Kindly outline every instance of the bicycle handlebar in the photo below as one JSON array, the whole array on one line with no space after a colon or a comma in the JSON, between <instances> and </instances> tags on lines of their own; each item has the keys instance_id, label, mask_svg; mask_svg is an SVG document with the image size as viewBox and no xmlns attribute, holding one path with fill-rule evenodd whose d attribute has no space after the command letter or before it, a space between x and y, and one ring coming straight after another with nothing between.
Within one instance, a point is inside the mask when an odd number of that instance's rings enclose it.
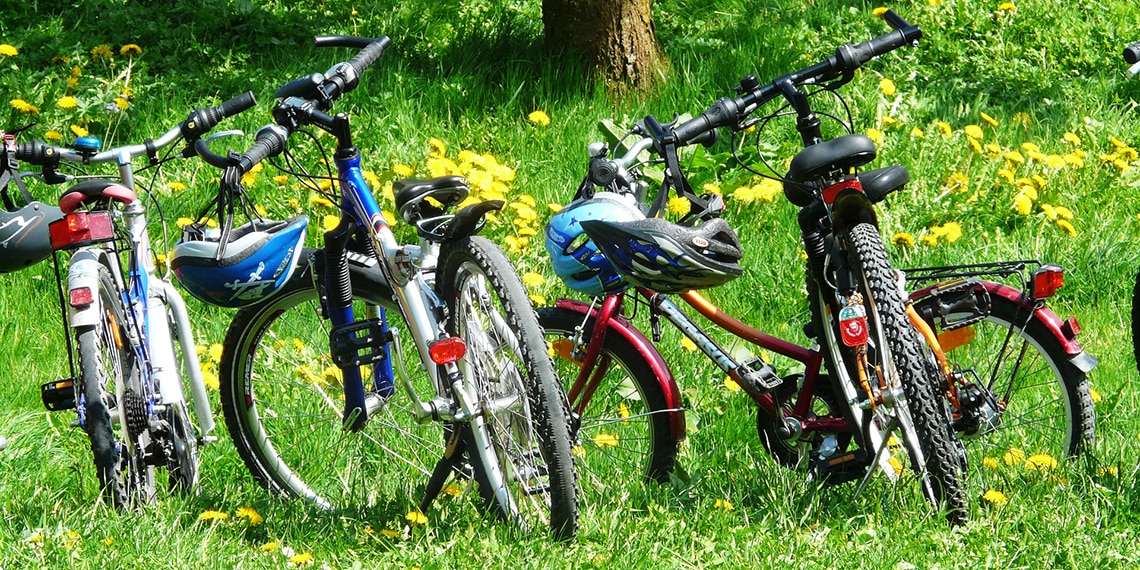
<instances>
[{"instance_id":1,"label":"bicycle handlebar","mask_svg":"<svg viewBox=\"0 0 1140 570\"><path fill-rule=\"evenodd\" d=\"M235 115L254 106L256 102L250 90L215 107L194 109L188 117L155 140L146 143L112 148L93 154L79 152L72 148L49 145L38 140L18 143L15 150L15 158L20 161L48 168L54 168L63 161L87 163L99 163L115 161L125 155L129 158L151 153L172 143L182 136L187 140L199 140L200 136L214 128L222 119Z\"/></svg>"},{"instance_id":2,"label":"bicycle handlebar","mask_svg":"<svg viewBox=\"0 0 1140 570\"><path fill-rule=\"evenodd\" d=\"M1123 57L1126 63L1133 64L1140 62L1140 41L1139 41L1126 47L1123 51Z\"/></svg>"},{"instance_id":3,"label":"bicycle handlebar","mask_svg":"<svg viewBox=\"0 0 1140 570\"><path fill-rule=\"evenodd\" d=\"M803 69L781 77L768 84L760 86L753 76L743 79L739 87L742 96L736 98L728 97L720 99L705 111L691 120L672 129L672 134L677 145L682 146L695 142L703 135L719 127L733 127L756 108L781 95L789 97L788 88L796 88L801 85L849 75L868 61L903 46L915 43L923 36L919 26L912 25L892 10L887 10L883 15L884 20L895 29L890 32L862 43L841 45L825 60Z\"/></svg>"}]
</instances>

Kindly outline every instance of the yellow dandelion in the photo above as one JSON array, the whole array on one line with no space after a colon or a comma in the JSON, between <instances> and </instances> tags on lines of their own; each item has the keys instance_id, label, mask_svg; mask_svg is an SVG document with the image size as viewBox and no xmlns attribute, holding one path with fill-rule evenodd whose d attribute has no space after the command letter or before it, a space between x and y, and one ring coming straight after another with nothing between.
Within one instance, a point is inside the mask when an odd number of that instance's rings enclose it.
<instances>
[{"instance_id":1,"label":"yellow dandelion","mask_svg":"<svg viewBox=\"0 0 1140 570\"><path fill-rule=\"evenodd\" d=\"M618 436L612 434L600 433L593 437L593 443L600 448L613 448L618 446L619 441Z\"/></svg>"},{"instance_id":2,"label":"yellow dandelion","mask_svg":"<svg viewBox=\"0 0 1140 570\"><path fill-rule=\"evenodd\" d=\"M985 492L982 497L983 500L990 505L997 506L1002 506L1008 504L1008 498L1000 491L994 489L990 489Z\"/></svg>"},{"instance_id":3,"label":"yellow dandelion","mask_svg":"<svg viewBox=\"0 0 1140 570\"><path fill-rule=\"evenodd\" d=\"M1048 454L1035 454L1025 459L1025 467L1030 470L1041 471L1046 471L1056 469L1059 465L1056 459Z\"/></svg>"},{"instance_id":4,"label":"yellow dandelion","mask_svg":"<svg viewBox=\"0 0 1140 570\"><path fill-rule=\"evenodd\" d=\"M1012 117L1012 122L1015 124L1019 124L1023 125L1028 126L1032 121L1029 115L1025 112L1016 112Z\"/></svg>"},{"instance_id":5,"label":"yellow dandelion","mask_svg":"<svg viewBox=\"0 0 1140 570\"><path fill-rule=\"evenodd\" d=\"M877 7L872 10L872 15L875 17L882 17L887 12L888 8L884 7Z\"/></svg>"},{"instance_id":6,"label":"yellow dandelion","mask_svg":"<svg viewBox=\"0 0 1140 570\"><path fill-rule=\"evenodd\" d=\"M239 518L247 518L250 526L259 526L264 522L264 518L252 507L241 507L236 511L235 516Z\"/></svg>"},{"instance_id":7,"label":"yellow dandelion","mask_svg":"<svg viewBox=\"0 0 1140 570\"><path fill-rule=\"evenodd\" d=\"M202 369L202 376L204 385L209 389L215 391L220 389L220 380L218 375L212 368L212 366L208 368L204 366Z\"/></svg>"},{"instance_id":8,"label":"yellow dandelion","mask_svg":"<svg viewBox=\"0 0 1140 570\"><path fill-rule=\"evenodd\" d=\"M997 9L999 13L1012 13L1016 11L1017 7L1011 2L1004 2L999 5Z\"/></svg>"},{"instance_id":9,"label":"yellow dandelion","mask_svg":"<svg viewBox=\"0 0 1140 570\"><path fill-rule=\"evenodd\" d=\"M1064 219L1058 219L1055 224L1062 229L1061 230L1071 237L1075 237L1077 234L1075 227L1068 221Z\"/></svg>"},{"instance_id":10,"label":"yellow dandelion","mask_svg":"<svg viewBox=\"0 0 1140 570\"><path fill-rule=\"evenodd\" d=\"M389 538L396 538L401 534L397 531L392 529L385 528L380 531L380 534Z\"/></svg>"},{"instance_id":11,"label":"yellow dandelion","mask_svg":"<svg viewBox=\"0 0 1140 570\"><path fill-rule=\"evenodd\" d=\"M527 115L528 121L537 126L546 127L550 125L551 121L547 113L541 110L535 110Z\"/></svg>"},{"instance_id":12,"label":"yellow dandelion","mask_svg":"<svg viewBox=\"0 0 1140 570\"><path fill-rule=\"evenodd\" d=\"M932 234L927 234L922 236L921 240L924 246L933 247L937 245L939 236Z\"/></svg>"},{"instance_id":13,"label":"yellow dandelion","mask_svg":"<svg viewBox=\"0 0 1140 570\"><path fill-rule=\"evenodd\" d=\"M71 132L78 137L85 137L89 135L89 131L81 126L72 124L70 127Z\"/></svg>"},{"instance_id":14,"label":"yellow dandelion","mask_svg":"<svg viewBox=\"0 0 1140 570\"><path fill-rule=\"evenodd\" d=\"M1055 211L1058 217L1063 220L1073 220L1073 215L1072 211L1068 208L1064 206L1055 206Z\"/></svg>"},{"instance_id":15,"label":"yellow dandelion","mask_svg":"<svg viewBox=\"0 0 1140 570\"><path fill-rule=\"evenodd\" d=\"M225 512L214 510L208 510L201 513L198 518L198 521L221 521L229 518L229 514Z\"/></svg>"},{"instance_id":16,"label":"yellow dandelion","mask_svg":"<svg viewBox=\"0 0 1140 570\"><path fill-rule=\"evenodd\" d=\"M1032 200L1023 193L1019 193L1014 199L1013 208L1019 215L1028 216L1032 211Z\"/></svg>"},{"instance_id":17,"label":"yellow dandelion","mask_svg":"<svg viewBox=\"0 0 1140 570\"><path fill-rule=\"evenodd\" d=\"M1054 221L1058 219L1058 215L1055 209L1052 205L1045 203L1041 203L1040 206L1042 211L1047 218Z\"/></svg>"},{"instance_id":18,"label":"yellow dandelion","mask_svg":"<svg viewBox=\"0 0 1140 570\"><path fill-rule=\"evenodd\" d=\"M983 466L989 469L998 469L998 459L994 457L983 457Z\"/></svg>"},{"instance_id":19,"label":"yellow dandelion","mask_svg":"<svg viewBox=\"0 0 1140 570\"><path fill-rule=\"evenodd\" d=\"M67 110L77 108L78 102L76 98L72 96L65 96L58 99L56 103L57 107Z\"/></svg>"},{"instance_id":20,"label":"yellow dandelion","mask_svg":"<svg viewBox=\"0 0 1140 570\"><path fill-rule=\"evenodd\" d=\"M304 552L293 555L287 559L292 564L296 566L304 566L312 563L313 559L313 555L308 552Z\"/></svg>"},{"instance_id":21,"label":"yellow dandelion","mask_svg":"<svg viewBox=\"0 0 1140 570\"><path fill-rule=\"evenodd\" d=\"M1026 456L1024 452L1018 448L1012 448L1003 455L1003 460L1006 465L1015 465L1024 462Z\"/></svg>"},{"instance_id":22,"label":"yellow dandelion","mask_svg":"<svg viewBox=\"0 0 1140 570\"><path fill-rule=\"evenodd\" d=\"M429 148L429 156L437 158L444 157L447 151L447 146L445 142L437 138L433 137L428 140Z\"/></svg>"},{"instance_id":23,"label":"yellow dandelion","mask_svg":"<svg viewBox=\"0 0 1140 570\"><path fill-rule=\"evenodd\" d=\"M545 283L545 279L542 274L535 272L528 272L523 274L521 278L525 287L536 287Z\"/></svg>"},{"instance_id":24,"label":"yellow dandelion","mask_svg":"<svg viewBox=\"0 0 1140 570\"><path fill-rule=\"evenodd\" d=\"M920 138L918 139L924 138L924 131L918 127L914 127L910 132L910 136L913 138Z\"/></svg>"},{"instance_id":25,"label":"yellow dandelion","mask_svg":"<svg viewBox=\"0 0 1140 570\"><path fill-rule=\"evenodd\" d=\"M544 306L548 303L546 297L540 294L532 293L527 295L531 302L531 303L537 306Z\"/></svg>"},{"instance_id":26,"label":"yellow dandelion","mask_svg":"<svg viewBox=\"0 0 1140 570\"><path fill-rule=\"evenodd\" d=\"M715 183L705 183L702 187L703 191L708 194L712 194L721 195L722 191L719 185Z\"/></svg>"},{"instance_id":27,"label":"yellow dandelion","mask_svg":"<svg viewBox=\"0 0 1140 570\"><path fill-rule=\"evenodd\" d=\"M324 196L316 193L312 193L309 198L308 201L310 205L314 205L320 207L324 207L329 208L334 207L334 203L330 200Z\"/></svg>"},{"instance_id":28,"label":"yellow dandelion","mask_svg":"<svg viewBox=\"0 0 1140 570\"><path fill-rule=\"evenodd\" d=\"M130 101L123 97L114 97L113 101L120 111L127 110L131 105Z\"/></svg>"},{"instance_id":29,"label":"yellow dandelion","mask_svg":"<svg viewBox=\"0 0 1140 570\"><path fill-rule=\"evenodd\" d=\"M667 208L670 213L676 216L683 216L688 214L691 209L691 202L686 198L678 196L669 197Z\"/></svg>"},{"instance_id":30,"label":"yellow dandelion","mask_svg":"<svg viewBox=\"0 0 1140 570\"><path fill-rule=\"evenodd\" d=\"M50 130L45 133L44 138L50 141L56 142L57 141L61 141L63 137L62 133L55 130Z\"/></svg>"},{"instance_id":31,"label":"yellow dandelion","mask_svg":"<svg viewBox=\"0 0 1140 570\"><path fill-rule=\"evenodd\" d=\"M405 518L410 524L415 525L425 525L428 521L427 517L423 513L418 510L414 510L408 512Z\"/></svg>"},{"instance_id":32,"label":"yellow dandelion","mask_svg":"<svg viewBox=\"0 0 1140 570\"><path fill-rule=\"evenodd\" d=\"M741 387L737 381L730 376L726 376L723 383L724 387L730 392L737 392L741 390Z\"/></svg>"},{"instance_id":33,"label":"yellow dandelion","mask_svg":"<svg viewBox=\"0 0 1140 570\"><path fill-rule=\"evenodd\" d=\"M698 347L691 339L687 337L683 337L680 342L681 348L687 352L695 352Z\"/></svg>"},{"instance_id":34,"label":"yellow dandelion","mask_svg":"<svg viewBox=\"0 0 1140 570\"><path fill-rule=\"evenodd\" d=\"M870 140L876 144L878 144L882 141L883 137L883 132L877 128L871 127L866 130L866 135Z\"/></svg>"},{"instance_id":35,"label":"yellow dandelion","mask_svg":"<svg viewBox=\"0 0 1140 570\"><path fill-rule=\"evenodd\" d=\"M1110 136L1109 141L1114 147L1119 148L1123 148L1129 146L1115 136Z\"/></svg>"},{"instance_id":36,"label":"yellow dandelion","mask_svg":"<svg viewBox=\"0 0 1140 570\"><path fill-rule=\"evenodd\" d=\"M586 455L586 448L580 445L575 445L577 446L572 447L572 455L575 459L580 460L584 459Z\"/></svg>"},{"instance_id":37,"label":"yellow dandelion","mask_svg":"<svg viewBox=\"0 0 1140 570\"><path fill-rule=\"evenodd\" d=\"M272 552L277 550L280 544L276 541L271 541L262 545L261 548L262 552Z\"/></svg>"},{"instance_id":38,"label":"yellow dandelion","mask_svg":"<svg viewBox=\"0 0 1140 570\"><path fill-rule=\"evenodd\" d=\"M336 214L327 214L322 217L321 227L327 232L334 230L338 226L340 222L340 216Z\"/></svg>"},{"instance_id":39,"label":"yellow dandelion","mask_svg":"<svg viewBox=\"0 0 1140 570\"><path fill-rule=\"evenodd\" d=\"M167 190L174 192L181 192L187 189L188 187L186 184L178 181L171 181L166 186Z\"/></svg>"},{"instance_id":40,"label":"yellow dandelion","mask_svg":"<svg viewBox=\"0 0 1140 570\"><path fill-rule=\"evenodd\" d=\"M9 44L0 44L0 55L11 57L18 55L18 50L16 47Z\"/></svg>"},{"instance_id":41,"label":"yellow dandelion","mask_svg":"<svg viewBox=\"0 0 1140 570\"><path fill-rule=\"evenodd\" d=\"M887 97L894 97L897 93L897 88L895 84L891 79L887 78L880 79L879 88L882 94Z\"/></svg>"},{"instance_id":42,"label":"yellow dandelion","mask_svg":"<svg viewBox=\"0 0 1140 570\"><path fill-rule=\"evenodd\" d=\"M10 105L20 113L36 115L40 112L38 107L22 99L19 98L10 100Z\"/></svg>"},{"instance_id":43,"label":"yellow dandelion","mask_svg":"<svg viewBox=\"0 0 1140 570\"><path fill-rule=\"evenodd\" d=\"M722 509L726 511L734 510L734 505L726 499L717 498L714 504L714 509Z\"/></svg>"},{"instance_id":44,"label":"yellow dandelion","mask_svg":"<svg viewBox=\"0 0 1140 570\"><path fill-rule=\"evenodd\" d=\"M979 140L979 139L967 137L967 143L969 147L974 153L979 154L984 154L983 148Z\"/></svg>"},{"instance_id":45,"label":"yellow dandelion","mask_svg":"<svg viewBox=\"0 0 1140 570\"><path fill-rule=\"evenodd\" d=\"M1001 157L1005 150L999 144L990 142L992 143L988 143L984 146L987 158L997 158Z\"/></svg>"},{"instance_id":46,"label":"yellow dandelion","mask_svg":"<svg viewBox=\"0 0 1140 570\"><path fill-rule=\"evenodd\" d=\"M1099 469L1099 475L1103 476L1116 477L1118 473L1117 466L1107 466Z\"/></svg>"},{"instance_id":47,"label":"yellow dandelion","mask_svg":"<svg viewBox=\"0 0 1140 570\"><path fill-rule=\"evenodd\" d=\"M120 55L126 56L141 55L142 51L141 47L136 44L126 44L120 48Z\"/></svg>"},{"instance_id":48,"label":"yellow dandelion","mask_svg":"<svg viewBox=\"0 0 1140 570\"><path fill-rule=\"evenodd\" d=\"M969 179L962 173L958 172L954 172L943 181L943 188L949 191L958 192L963 192L967 190L969 185Z\"/></svg>"},{"instance_id":49,"label":"yellow dandelion","mask_svg":"<svg viewBox=\"0 0 1140 570\"><path fill-rule=\"evenodd\" d=\"M1081 144L1081 140L1079 136L1072 132L1065 132L1062 137L1064 141L1074 146L1075 147L1079 147Z\"/></svg>"},{"instance_id":50,"label":"yellow dandelion","mask_svg":"<svg viewBox=\"0 0 1140 570\"><path fill-rule=\"evenodd\" d=\"M224 346L220 343L212 343L207 350L210 360L217 363L221 362L224 351Z\"/></svg>"},{"instance_id":51,"label":"yellow dandelion","mask_svg":"<svg viewBox=\"0 0 1140 570\"><path fill-rule=\"evenodd\" d=\"M980 126L973 124L965 126L963 130L966 135L971 139L981 140L984 136L984 133Z\"/></svg>"},{"instance_id":52,"label":"yellow dandelion","mask_svg":"<svg viewBox=\"0 0 1140 570\"><path fill-rule=\"evenodd\" d=\"M113 55L111 48L105 44L104 44L93 47L90 53L93 60L104 59L111 59Z\"/></svg>"},{"instance_id":53,"label":"yellow dandelion","mask_svg":"<svg viewBox=\"0 0 1140 570\"><path fill-rule=\"evenodd\" d=\"M948 137L952 136L953 132L952 128L948 123L941 121L936 121L935 126L944 137Z\"/></svg>"},{"instance_id":54,"label":"yellow dandelion","mask_svg":"<svg viewBox=\"0 0 1140 570\"><path fill-rule=\"evenodd\" d=\"M1089 389L1091 398L1094 404L1100 403L1103 399L1103 397L1094 387L1090 386Z\"/></svg>"},{"instance_id":55,"label":"yellow dandelion","mask_svg":"<svg viewBox=\"0 0 1140 570\"><path fill-rule=\"evenodd\" d=\"M899 232L894 235L891 240L895 247L902 249L912 249L915 244L915 239L913 235L905 232Z\"/></svg>"},{"instance_id":56,"label":"yellow dandelion","mask_svg":"<svg viewBox=\"0 0 1140 570\"><path fill-rule=\"evenodd\" d=\"M996 119L989 115L984 112L979 113L981 119L987 124L995 127L999 125L999 123Z\"/></svg>"},{"instance_id":57,"label":"yellow dandelion","mask_svg":"<svg viewBox=\"0 0 1140 570\"><path fill-rule=\"evenodd\" d=\"M1024 157L1019 151L1015 150L1011 150L1004 155L1004 159L1009 162L1019 164L1024 164L1026 161Z\"/></svg>"}]
</instances>

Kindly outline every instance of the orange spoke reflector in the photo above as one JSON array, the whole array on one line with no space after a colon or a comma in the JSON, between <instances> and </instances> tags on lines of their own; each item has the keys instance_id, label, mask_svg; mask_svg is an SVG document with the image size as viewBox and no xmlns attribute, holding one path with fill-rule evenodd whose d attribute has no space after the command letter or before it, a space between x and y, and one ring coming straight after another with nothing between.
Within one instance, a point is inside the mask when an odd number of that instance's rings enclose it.
<instances>
[{"instance_id":1,"label":"orange spoke reflector","mask_svg":"<svg viewBox=\"0 0 1140 570\"><path fill-rule=\"evenodd\" d=\"M974 326L969 326L942 332L938 334L938 340L945 354L957 348L971 343L976 336L976 332Z\"/></svg>"},{"instance_id":2,"label":"orange spoke reflector","mask_svg":"<svg viewBox=\"0 0 1140 570\"><path fill-rule=\"evenodd\" d=\"M429 347L429 353L433 362L437 364L448 364L453 363L463 358L466 352L466 346L463 340L458 337L450 337L432 343Z\"/></svg>"}]
</instances>

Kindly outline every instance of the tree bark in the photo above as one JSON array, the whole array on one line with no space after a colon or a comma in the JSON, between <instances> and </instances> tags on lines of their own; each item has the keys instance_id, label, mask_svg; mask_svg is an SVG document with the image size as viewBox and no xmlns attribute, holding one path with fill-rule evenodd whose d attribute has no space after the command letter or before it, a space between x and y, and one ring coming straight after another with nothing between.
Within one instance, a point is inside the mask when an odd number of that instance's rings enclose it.
<instances>
[{"instance_id":1,"label":"tree bark","mask_svg":"<svg viewBox=\"0 0 1140 570\"><path fill-rule=\"evenodd\" d=\"M651 0L542 0L546 47L552 51L565 51L579 56L611 86L620 88L647 89L662 79L668 64L656 38L651 12Z\"/></svg>"}]
</instances>

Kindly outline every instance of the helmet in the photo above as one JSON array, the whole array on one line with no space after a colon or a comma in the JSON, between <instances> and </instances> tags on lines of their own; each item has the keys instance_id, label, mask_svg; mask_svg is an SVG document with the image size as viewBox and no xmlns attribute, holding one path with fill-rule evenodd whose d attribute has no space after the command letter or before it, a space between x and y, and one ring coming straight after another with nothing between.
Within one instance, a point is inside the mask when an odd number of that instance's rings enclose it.
<instances>
[{"instance_id":1,"label":"helmet","mask_svg":"<svg viewBox=\"0 0 1140 570\"><path fill-rule=\"evenodd\" d=\"M694 227L683 226L661 218L649 218L630 222L587 221L581 225L621 275L630 283L662 293L676 293L719 286L741 275L744 271L739 264L742 254L740 242L734 231L723 219L715 218Z\"/></svg>"},{"instance_id":2,"label":"helmet","mask_svg":"<svg viewBox=\"0 0 1140 570\"><path fill-rule=\"evenodd\" d=\"M32 201L24 206L13 211L0 210L0 273L6 273L20 270L30 266L48 257L53 251L48 227L51 222L63 218L59 208L36 201Z\"/></svg>"},{"instance_id":3,"label":"helmet","mask_svg":"<svg viewBox=\"0 0 1140 570\"><path fill-rule=\"evenodd\" d=\"M290 278L301 253L308 222L308 216L298 216L286 221L257 220L233 229L224 247L222 259L217 259L220 247L220 232L215 230L204 236L198 230L184 231L183 238L172 251L170 265L180 282L195 298L212 305L230 308L240 307L261 301L282 287Z\"/></svg>"},{"instance_id":4,"label":"helmet","mask_svg":"<svg viewBox=\"0 0 1140 570\"><path fill-rule=\"evenodd\" d=\"M633 195L621 195L611 192L598 192L592 198L575 200L553 216L547 224L545 231L545 246L551 258L554 271L568 287L576 291L590 295L600 295L618 292L629 286L583 231L582 222L589 220L602 220L614 222L622 222L644 219L644 215L637 207Z\"/></svg>"}]
</instances>

